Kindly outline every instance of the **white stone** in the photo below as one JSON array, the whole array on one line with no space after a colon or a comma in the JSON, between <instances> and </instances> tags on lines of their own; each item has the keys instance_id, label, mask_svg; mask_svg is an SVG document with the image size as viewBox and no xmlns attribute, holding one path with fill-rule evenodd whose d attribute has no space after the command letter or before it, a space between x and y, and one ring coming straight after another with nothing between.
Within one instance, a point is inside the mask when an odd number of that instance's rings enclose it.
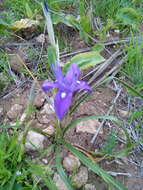
<instances>
[{"instance_id":1,"label":"white stone","mask_svg":"<svg viewBox=\"0 0 143 190\"><path fill-rule=\"evenodd\" d=\"M32 151L39 149L43 149L44 147L44 143L43 145L45 138L45 136L34 131L29 131L27 135L25 146L26 151L27 151L34 150Z\"/></svg>"},{"instance_id":2,"label":"white stone","mask_svg":"<svg viewBox=\"0 0 143 190\"><path fill-rule=\"evenodd\" d=\"M85 167L81 167L79 171L72 179L72 181L75 187L80 188L87 183L88 179L88 169Z\"/></svg>"},{"instance_id":3,"label":"white stone","mask_svg":"<svg viewBox=\"0 0 143 190\"><path fill-rule=\"evenodd\" d=\"M127 110L123 110L119 109L119 115L124 118L127 118L129 116L129 112Z\"/></svg>"},{"instance_id":4,"label":"white stone","mask_svg":"<svg viewBox=\"0 0 143 190\"><path fill-rule=\"evenodd\" d=\"M86 184L84 187L85 190L96 190L96 189L95 185L91 184Z\"/></svg>"},{"instance_id":5,"label":"white stone","mask_svg":"<svg viewBox=\"0 0 143 190\"><path fill-rule=\"evenodd\" d=\"M58 189L59 190L68 190L68 189L63 181L60 176L56 173L55 172L53 179L54 182Z\"/></svg>"},{"instance_id":6,"label":"white stone","mask_svg":"<svg viewBox=\"0 0 143 190\"><path fill-rule=\"evenodd\" d=\"M76 132L78 133L82 132L86 132L91 134L95 134L100 124L101 123L97 120L99 119L89 119L91 120L83 121L79 122L76 127ZM99 134L103 134L103 130L101 129L99 133Z\"/></svg>"},{"instance_id":7,"label":"white stone","mask_svg":"<svg viewBox=\"0 0 143 190\"><path fill-rule=\"evenodd\" d=\"M63 166L66 170L70 172L73 171L77 170L81 164L78 158L71 154L68 155L68 156L64 158L63 162Z\"/></svg>"},{"instance_id":8,"label":"white stone","mask_svg":"<svg viewBox=\"0 0 143 190\"><path fill-rule=\"evenodd\" d=\"M42 44L45 42L45 35L44 34L40 34L37 38L36 36L36 41Z\"/></svg>"},{"instance_id":9,"label":"white stone","mask_svg":"<svg viewBox=\"0 0 143 190\"><path fill-rule=\"evenodd\" d=\"M11 119L15 119L22 113L23 107L23 106L18 104L14 104L11 108L7 113L8 118Z\"/></svg>"},{"instance_id":10,"label":"white stone","mask_svg":"<svg viewBox=\"0 0 143 190\"><path fill-rule=\"evenodd\" d=\"M51 135L55 133L55 128L51 125L48 126L48 127L43 130L45 132Z\"/></svg>"},{"instance_id":11,"label":"white stone","mask_svg":"<svg viewBox=\"0 0 143 190\"><path fill-rule=\"evenodd\" d=\"M55 113L53 106L48 103L46 103L40 113L41 114L48 114L49 115Z\"/></svg>"}]
</instances>

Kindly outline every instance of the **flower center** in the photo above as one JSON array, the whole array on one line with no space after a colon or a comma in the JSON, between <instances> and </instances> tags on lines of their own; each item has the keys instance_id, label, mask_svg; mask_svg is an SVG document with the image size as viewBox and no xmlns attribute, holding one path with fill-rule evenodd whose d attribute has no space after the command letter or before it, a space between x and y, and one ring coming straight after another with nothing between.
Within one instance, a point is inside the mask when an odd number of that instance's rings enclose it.
<instances>
[{"instance_id":1,"label":"flower center","mask_svg":"<svg viewBox=\"0 0 143 190\"><path fill-rule=\"evenodd\" d=\"M79 84L80 84L80 81L79 80L75 81Z\"/></svg>"},{"instance_id":2,"label":"flower center","mask_svg":"<svg viewBox=\"0 0 143 190\"><path fill-rule=\"evenodd\" d=\"M61 96L62 99L66 97L67 94L64 92L63 93L62 91Z\"/></svg>"}]
</instances>

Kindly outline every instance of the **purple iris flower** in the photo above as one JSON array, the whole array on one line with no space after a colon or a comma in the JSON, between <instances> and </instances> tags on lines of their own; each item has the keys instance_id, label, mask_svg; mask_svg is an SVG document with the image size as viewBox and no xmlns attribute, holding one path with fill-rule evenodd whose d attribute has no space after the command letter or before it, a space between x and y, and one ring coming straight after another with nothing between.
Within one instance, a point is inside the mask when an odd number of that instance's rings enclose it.
<instances>
[{"instance_id":1,"label":"purple iris flower","mask_svg":"<svg viewBox=\"0 0 143 190\"><path fill-rule=\"evenodd\" d=\"M72 102L73 93L78 90L80 89L84 89L88 91L88 93L91 93L92 90L91 89L85 81L79 81L78 79L80 72L80 70L77 64L72 64L64 77L63 73L58 65L54 66L53 71L54 71L54 75L56 79L55 81L51 82L47 81L49 80L44 81L42 85L42 89L46 92L53 88L57 88L59 89L55 97L54 102L54 106L56 114L59 120L62 120L63 116L64 117L68 110Z\"/></svg>"}]
</instances>

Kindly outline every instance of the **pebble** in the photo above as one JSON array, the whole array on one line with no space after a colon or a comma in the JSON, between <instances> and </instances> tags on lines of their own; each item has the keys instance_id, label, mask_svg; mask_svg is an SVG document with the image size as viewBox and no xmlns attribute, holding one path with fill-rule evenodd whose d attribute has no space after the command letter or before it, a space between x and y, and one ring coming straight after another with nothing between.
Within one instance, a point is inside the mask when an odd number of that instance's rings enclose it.
<instances>
[{"instance_id":1,"label":"pebble","mask_svg":"<svg viewBox=\"0 0 143 190\"><path fill-rule=\"evenodd\" d=\"M63 163L63 167L69 172L75 171L79 168L81 164L78 158L71 154L68 155L68 156L64 158Z\"/></svg>"},{"instance_id":2,"label":"pebble","mask_svg":"<svg viewBox=\"0 0 143 190\"><path fill-rule=\"evenodd\" d=\"M119 115L124 118L127 118L129 116L129 112L126 110L119 109Z\"/></svg>"},{"instance_id":3,"label":"pebble","mask_svg":"<svg viewBox=\"0 0 143 190\"><path fill-rule=\"evenodd\" d=\"M21 112L22 114L23 106L18 104L14 104L7 113L8 118L11 119L16 119L19 115L20 117Z\"/></svg>"},{"instance_id":4,"label":"pebble","mask_svg":"<svg viewBox=\"0 0 143 190\"><path fill-rule=\"evenodd\" d=\"M84 186L84 190L96 190L96 189L95 185L91 184L87 184Z\"/></svg>"},{"instance_id":5,"label":"pebble","mask_svg":"<svg viewBox=\"0 0 143 190\"><path fill-rule=\"evenodd\" d=\"M82 166L79 171L76 175L72 177L72 182L75 187L80 188L87 183L88 179L88 169L87 168Z\"/></svg>"},{"instance_id":6,"label":"pebble","mask_svg":"<svg viewBox=\"0 0 143 190\"><path fill-rule=\"evenodd\" d=\"M86 132L91 134L95 134L100 124L99 120L97 119L89 119L91 120L83 121L79 122L76 127L76 131L77 133L82 132ZM103 134L103 130L100 130L99 134Z\"/></svg>"},{"instance_id":7,"label":"pebble","mask_svg":"<svg viewBox=\"0 0 143 190\"><path fill-rule=\"evenodd\" d=\"M55 113L53 106L48 103L46 103L40 113L43 114L47 114L51 115L51 114Z\"/></svg>"},{"instance_id":8,"label":"pebble","mask_svg":"<svg viewBox=\"0 0 143 190\"><path fill-rule=\"evenodd\" d=\"M45 93L41 90L39 90L34 100L33 105L38 108L42 107L44 103L45 99Z\"/></svg>"},{"instance_id":9,"label":"pebble","mask_svg":"<svg viewBox=\"0 0 143 190\"><path fill-rule=\"evenodd\" d=\"M36 36L36 41L42 44L45 42L45 35L44 34L40 34L37 38Z\"/></svg>"},{"instance_id":10,"label":"pebble","mask_svg":"<svg viewBox=\"0 0 143 190\"><path fill-rule=\"evenodd\" d=\"M27 135L25 146L26 151L32 151L30 150L34 151L38 149L42 149L44 148L44 144L45 136L34 131L29 131Z\"/></svg>"},{"instance_id":11,"label":"pebble","mask_svg":"<svg viewBox=\"0 0 143 190\"><path fill-rule=\"evenodd\" d=\"M55 128L51 125L48 126L48 127L43 130L43 132L45 132L51 135L53 135L55 132Z\"/></svg>"},{"instance_id":12,"label":"pebble","mask_svg":"<svg viewBox=\"0 0 143 190\"><path fill-rule=\"evenodd\" d=\"M68 190L67 186L65 184L61 178L57 173L55 173L53 179L54 182L58 189L59 190Z\"/></svg>"}]
</instances>

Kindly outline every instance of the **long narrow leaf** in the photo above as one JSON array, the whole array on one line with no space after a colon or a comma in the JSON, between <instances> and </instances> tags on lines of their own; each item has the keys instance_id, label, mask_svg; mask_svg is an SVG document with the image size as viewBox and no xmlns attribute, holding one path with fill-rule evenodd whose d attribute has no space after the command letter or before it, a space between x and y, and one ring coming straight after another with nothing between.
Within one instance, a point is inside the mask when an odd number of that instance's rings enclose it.
<instances>
[{"instance_id":1,"label":"long narrow leaf","mask_svg":"<svg viewBox=\"0 0 143 190\"><path fill-rule=\"evenodd\" d=\"M117 78L115 78L115 79L126 87L130 90L135 94L143 99L143 95L135 89L132 87L127 83Z\"/></svg>"},{"instance_id":2,"label":"long narrow leaf","mask_svg":"<svg viewBox=\"0 0 143 190\"><path fill-rule=\"evenodd\" d=\"M67 186L68 190L74 190L70 184L70 183L62 167L60 155L61 149L58 147L57 146L56 153L56 164L57 170L61 178L65 184Z\"/></svg>"},{"instance_id":3,"label":"long narrow leaf","mask_svg":"<svg viewBox=\"0 0 143 190\"><path fill-rule=\"evenodd\" d=\"M117 189L122 190L126 190L128 189L124 187L120 184L112 177L105 171L101 168L94 162L92 161L83 154L76 149L70 144L64 141L61 141L62 144L74 154L80 159L83 164L91 170L98 175L105 181L109 184L109 183L115 186Z\"/></svg>"}]
</instances>

